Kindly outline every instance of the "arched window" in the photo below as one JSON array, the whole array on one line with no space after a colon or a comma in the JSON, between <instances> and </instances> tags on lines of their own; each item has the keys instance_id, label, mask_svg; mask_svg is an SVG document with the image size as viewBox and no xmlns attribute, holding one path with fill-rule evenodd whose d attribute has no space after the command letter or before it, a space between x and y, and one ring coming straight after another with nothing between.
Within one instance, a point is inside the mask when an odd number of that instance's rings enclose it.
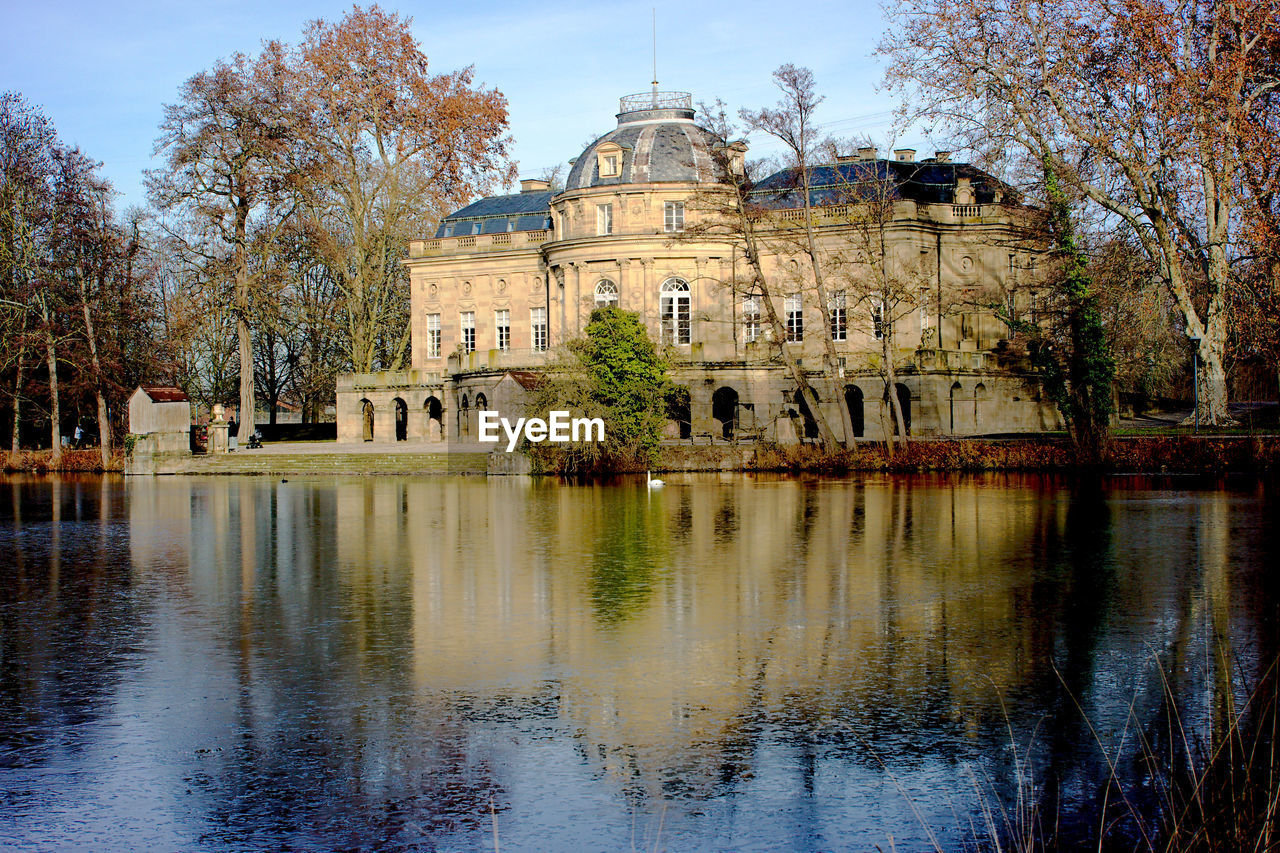
<instances>
[{"instance_id":1,"label":"arched window","mask_svg":"<svg viewBox=\"0 0 1280 853\"><path fill-rule=\"evenodd\" d=\"M477 393L475 400L475 408L479 411L488 409L488 404L486 396L482 393Z\"/></svg>"},{"instance_id":2,"label":"arched window","mask_svg":"<svg viewBox=\"0 0 1280 853\"><path fill-rule=\"evenodd\" d=\"M661 284L660 307L661 339L663 343L682 345L691 343L691 297L688 283L680 278L669 278Z\"/></svg>"},{"instance_id":3,"label":"arched window","mask_svg":"<svg viewBox=\"0 0 1280 853\"><path fill-rule=\"evenodd\" d=\"M602 308L617 307L619 300L618 290L616 285L613 281L606 279L602 279L597 284L595 288L595 307Z\"/></svg>"}]
</instances>

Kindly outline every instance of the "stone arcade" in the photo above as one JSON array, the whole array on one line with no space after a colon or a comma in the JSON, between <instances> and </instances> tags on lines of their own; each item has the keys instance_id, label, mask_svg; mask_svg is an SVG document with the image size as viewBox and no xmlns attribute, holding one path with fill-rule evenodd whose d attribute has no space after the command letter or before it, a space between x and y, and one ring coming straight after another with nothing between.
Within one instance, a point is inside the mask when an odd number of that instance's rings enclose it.
<instances>
[{"instance_id":1,"label":"stone arcade","mask_svg":"<svg viewBox=\"0 0 1280 853\"><path fill-rule=\"evenodd\" d=\"M553 193L545 181L523 180L519 194L482 199L444 218L433 238L414 242L410 248L411 370L340 376L336 393L339 442L476 442L479 412L492 410L512 420L527 415L524 402L552 348L581 334L593 308L608 305L638 312L671 361L673 380L688 393L673 409L667 437L714 441L764 439L791 443L813 434L813 422L767 335L759 298L736 284L746 265L731 245L686 234L698 215L698 199L719 182L714 151L726 143L697 124L688 93L651 93L622 98L617 127L575 157L563 191ZM1057 416L1027 366L1009 347L1007 325L988 307L998 304L1024 318L1034 309L1034 254L1018 241L1019 229L1033 215L999 180L943 154L919 162L908 148L882 160L873 148L814 170L812 193L824 246L848 237L838 189L868 174L893 184L893 218L888 227L889 249L929 273L910 314L899 319L895 334L897 385L911 435L938 436L1045 430L1058 426ZM882 330L876 307L832 289L834 328L825 330L812 286L805 285L801 258L775 249L762 262L790 290L773 294L795 350L819 389L839 388L821 403L838 435L841 406L848 406L856 435L873 440L893 431L879 368ZM798 218L800 202L780 173L759 183L758 198L781 223ZM833 336L844 376L834 383L819 376L825 334ZM740 158L744 145L723 149Z\"/></svg>"}]
</instances>

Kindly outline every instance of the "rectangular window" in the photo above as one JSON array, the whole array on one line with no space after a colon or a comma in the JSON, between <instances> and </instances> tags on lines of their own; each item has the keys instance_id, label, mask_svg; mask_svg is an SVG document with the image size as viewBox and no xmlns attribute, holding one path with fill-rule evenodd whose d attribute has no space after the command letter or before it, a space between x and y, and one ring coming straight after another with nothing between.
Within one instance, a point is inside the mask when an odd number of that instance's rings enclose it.
<instances>
[{"instance_id":1,"label":"rectangular window","mask_svg":"<svg viewBox=\"0 0 1280 853\"><path fill-rule=\"evenodd\" d=\"M439 358L441 354L441 315L437 313L426 315L426 340L427 350L426 357L431 358Z\"/></svg>"},{"instance_id":2,"label":"rectangular window","mask_svg":"<svg viewBox=\"0 0 1280 853\"><path fill-rule=\"evenodd\" d=\"M501 350L506 350L510 349L510 311L506 309L495 310L495 324L497 348Z\"/></svg>"},{"instance_id":3,"label":"rectangular window","mask_svg":"<svg viewBox=\"0 0 1280 853\"><path fill-rule=\"evenodd\" d=\"M612 210L612 203L597 204L597 234L600 236L611 235L613 231Z\"/></svg>"},{"instance_id":4,"label":"rectangular window","mask_svg":"<svg viewBox=\"0 0 1280 853\"><path fill-rule=\"evenodd\" d=\"M801 297L796 295L786 297L785 302L786 324L786 340L792 342L797 342L803 340L803 311Z\"/></svg>"},{"instance_id":5,"label":"rectangular window","mask_svg":"<svg viewBox=\"0 0 1280 853\"><path fill-rule=\"evenodd\" d=\"M475 351L476 343L475 312L472 311L460 312L461 339L463 351L469 353Z\"/></svg>"},{"instance_id":6,"label":"rectangular window","mask_svg":"<svg viewBox=\"0 0 1280 853\"><path fill-rule=\"evenodd\" d=\"M666 202L664 205L664 226L666 232L671 233L683 231L684 227L684 202Z\"/></svg>"},{"instance_id":7,"label":"rectangular window","mask_svg":"<svg viewBox=\"0 0 1280 853\"><path fill-rule=\"evenodd\" d=\"M831 328L831 340L838 342L847 341L847 317L846 294L842 290L831 295L829 309Z\"/></svg>"},{"instance_id":8,"label":"rectangular window","mask_svg":"<svg viewBox=\"0 0 1280 853\"><path fill-rule=\"evenodd\" d=\"M885 319L885 313L884 302L875 299L871 304L871 315L873 327L873 334L876 340L880 340L884 338L887 330Z\"/></svg>"},{"instance_id":9,"label":"rectangular window","mask_svg":"<svg viewBox=\"0 0 1280 853\"><path fill-rule=\"evenodd\" d=\"M547 309L543 307L533 307L531 311L532 346L535 351L546 351L548 347Z\"/></svg>"},{"instance_id":10,"label":"rectangular window","mask_svg":"<svg viewBox=\"0 0 1280 853\"><path fill-rule=\"evenodd\" d=\"M744 343L756 342L760 337L761 311L761 297L757 294L750 294L743 298L743 315Z\"/></svg>"}]
</instances>

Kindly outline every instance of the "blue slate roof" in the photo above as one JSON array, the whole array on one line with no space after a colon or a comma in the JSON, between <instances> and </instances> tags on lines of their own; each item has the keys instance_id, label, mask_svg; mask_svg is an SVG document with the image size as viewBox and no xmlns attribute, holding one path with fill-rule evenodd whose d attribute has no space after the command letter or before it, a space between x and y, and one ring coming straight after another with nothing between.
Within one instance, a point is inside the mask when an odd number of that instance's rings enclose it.
<instances>
[{"instance_id":1,"label":"blue slate roof","mask_svg":"<svg viewBox=\"0 0 1280 853\"><path fill-rule=\"evenodd\" d=\"M551 192L528 192L481 199L449 215L442 220L436 232L435 237L447 237L520 231L535 231L550 227L550 206Z\"/></svg>"},{"instance_id":2,"label":"blue slate roof","mask_svg":"<svg viewBox=\"0 0 1280 853\"><path fill-rule=\"evenodd\" d=\"M1002 192L1006 200L1016 200L1016 190L970 164L961 163L920 161L906 162L878 159L817 166L810 170L810 204L815 205L840 204L874 198L886 180L892 183L891 195L895 198L912 200L922 203L952 203L958 178L969 178L978 204L993 203L995 192ZM801 207L798 170L784 169L758 182L752 190L751 197L763 207L778 209Z\"/></svg>"}]
</instances>

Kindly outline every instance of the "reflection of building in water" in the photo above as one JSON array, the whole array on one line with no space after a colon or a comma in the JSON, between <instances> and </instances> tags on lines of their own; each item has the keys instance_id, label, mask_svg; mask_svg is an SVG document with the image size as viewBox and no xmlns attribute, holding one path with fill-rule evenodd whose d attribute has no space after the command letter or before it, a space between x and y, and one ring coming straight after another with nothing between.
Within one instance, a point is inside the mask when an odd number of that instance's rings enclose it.
<instances>
[{"instance_id":1,"label":"reflection of building in water","mask_svg":"<svg viewBox=\"0 0 1280 853\"><path fill-rule=\"evenodd\" d=\"M588 754L624 777L639 772L651 782L694 754L702 768L686 767L685 784L715 784L746 731L780 709L811 718L814 726L833 725L852 709L876 707L905 727L939 727L992 711L996 693L1019 680L1038 637L1022 627L1017 609L1025 568L1017 559L1041 521L1036 503L1011 501L999 490L972 484L906 489L891 482L819 488L787 481L753 483L736 479L720 487L672 488L657 496L623 488L564 488L551 483L419 482L402 490L413 571L415 672L420 689L464 695L543 696L548 682L558 684L561 717L579 730ZM382 515L377 495L339 522L340 529ZM373 534L357 547L397 546L394 538ZM510 535L525 530L523 544Z\"/></svg>"}]
</instances>

